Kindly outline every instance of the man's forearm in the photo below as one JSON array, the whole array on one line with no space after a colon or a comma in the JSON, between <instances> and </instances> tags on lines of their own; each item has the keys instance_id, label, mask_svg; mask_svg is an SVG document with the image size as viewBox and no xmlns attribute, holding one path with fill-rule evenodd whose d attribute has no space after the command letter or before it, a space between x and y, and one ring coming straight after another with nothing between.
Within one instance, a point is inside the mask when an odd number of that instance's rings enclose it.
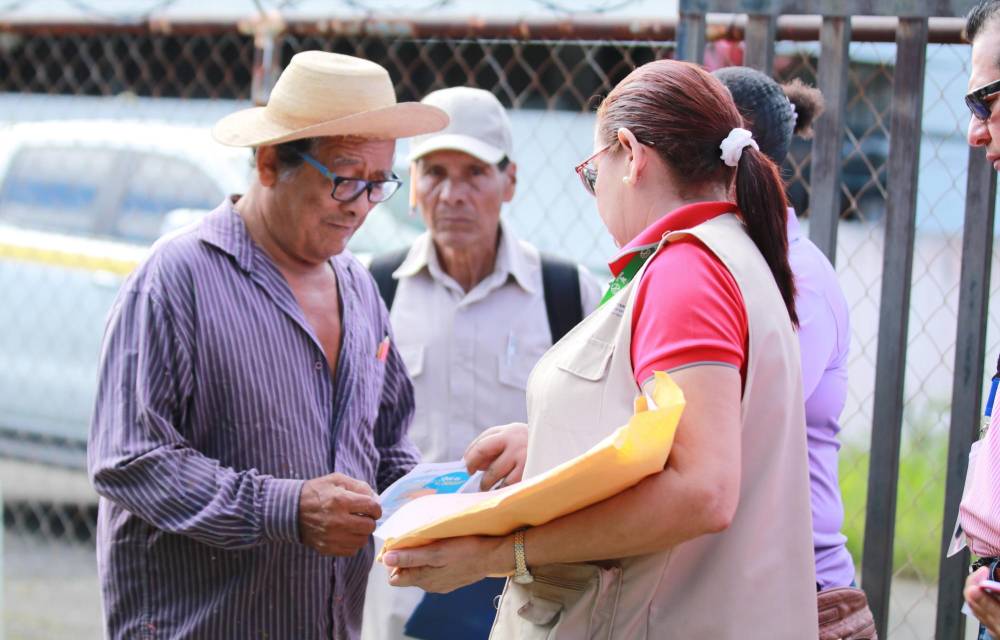
<instances>
[{"instance_id":1,"label":"man's forearm","mask_svg":"<svg viewBox=\"0 0 1000 640\"><path fill-rule=\"evenodd\" d=\"M92 467L93 484L98 493L158 528L171 533L188 536L208 545L231 549L255 546L268 541L299 542L298 503L303 480L275 479L252 470L238 472L189 448L166 446L132 456L124 462L119 458L113 463L98 463Z\"/></svg>"}]
</instances>

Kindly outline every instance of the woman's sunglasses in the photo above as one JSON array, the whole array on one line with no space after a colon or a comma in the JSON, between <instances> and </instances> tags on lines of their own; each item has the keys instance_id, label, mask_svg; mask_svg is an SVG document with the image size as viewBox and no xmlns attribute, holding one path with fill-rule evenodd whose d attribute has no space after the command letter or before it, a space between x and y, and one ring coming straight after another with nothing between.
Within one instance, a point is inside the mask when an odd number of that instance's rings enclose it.
<instances>
[{"instance_id":1,"label":"woman's sunglasses","mask_svg":"<svg viewBox=\"0 0 1000 640\"><path fill-rule=\"evenodd\" d=\"M575 167L576 172L580 178L586 191L592 196L596 195L595 189L597 177L597 169L593 162L598 156L608 150L614 143L612 142L597 151Z\"/></svg>"},{"instance_id":2,"label":"woman's sunglasses","mask_svg":"<svg viewBox=\"0 0 1000 640\"><path fill-rule=\"evenodd\" d=\"M970 91L965 97L965 101L973 116L984 122L990 119L991 111L990 99L1000 92L1000 80L997 80Z\"/></svg>"}]
</instances>

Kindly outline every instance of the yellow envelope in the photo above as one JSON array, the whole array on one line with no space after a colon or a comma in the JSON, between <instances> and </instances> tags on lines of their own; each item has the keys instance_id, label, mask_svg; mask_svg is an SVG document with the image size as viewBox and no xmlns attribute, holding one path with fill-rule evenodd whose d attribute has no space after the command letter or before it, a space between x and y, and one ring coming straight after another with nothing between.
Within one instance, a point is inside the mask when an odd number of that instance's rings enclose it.
<instances>
[{"instance_id":1,"label":"yellow envelope","mask_svg":"<svg viewBox=\"0 0 1000 640\"><path fill-rule=\"evenodd\" d=\"M664 468L685 402L682 391L665 372L656 372L652 399L657 408L648 409L645 397L636 398L635 413L626 425L618 429L585 453L542 474L498 491L475 494L447 494L423 497L404 505L390 520L400 518L401 522L419 524L401 535L387 537L379 557L391 550L421 546L440 539L470 535L504 535L528 525L540 525L611 497L634 485L647 476L659 472Z\"/></svg>"}]
</instances>

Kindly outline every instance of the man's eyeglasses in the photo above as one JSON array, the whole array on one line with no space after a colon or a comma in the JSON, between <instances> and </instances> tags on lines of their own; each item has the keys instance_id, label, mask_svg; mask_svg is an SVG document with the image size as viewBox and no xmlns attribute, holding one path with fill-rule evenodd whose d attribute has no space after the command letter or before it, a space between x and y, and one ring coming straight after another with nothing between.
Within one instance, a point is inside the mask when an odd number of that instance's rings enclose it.
<instances>
[{"instance_id":1,"label":"man's eyeglasses","mask_svg":"<svg viewBox=\"0 0 1000 640\"><path fill-rule=\"evenodd\" d=\"M990 119L991 112L991 106L988 100L1000 92L1000 80L997 80L970 91L965 97L965 101L973 116L984 122Z\"/></svg>"},{"instance_id":2,"label":"man's eyeglasses","mask_svg":"<svg viewBox=\"0 0 1000 640\"><path fill-rule=\"evenodd\" d=\"M614 143L610 143L594 153L575 167L575 171L579 176L586 191L592 196L596 195L595 189L597 177L597 169L593 162L598 156L608 150Z\"/></svg>"},{"instance_id":3,"label":"man's eyeglasses","mask_svg":"<svg viewBox=\"0 0 1000 640\"><path fill-rule=\"evenodd\" d=\"M398 190L402 183L395 175L390 179L373 181L357 178L349 178L336 175L311 155L304 152L299 152L300 157L309 164L316 168L321 174L334 184L330 195L334 200L347 203L352 202L358 198L366 190L369 203L381 203L386 201Z\"/></svg>"}]
</instances>

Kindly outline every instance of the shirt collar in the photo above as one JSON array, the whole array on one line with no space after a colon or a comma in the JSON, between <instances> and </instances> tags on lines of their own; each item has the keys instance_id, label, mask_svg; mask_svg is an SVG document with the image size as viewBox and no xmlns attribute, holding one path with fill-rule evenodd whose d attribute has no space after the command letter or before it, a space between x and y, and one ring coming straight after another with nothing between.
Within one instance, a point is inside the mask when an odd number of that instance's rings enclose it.
<instances>
[{"instance_id":1,"label":"shirt collar","mask_svg":"<svg viewBox=\"0 0 1000 640\"><path fill-rule=\"evenodd\" d=\"M667 233L674 231L692 228L725 213L734 213L738 210L736 205L730 202L710 201L686 205L672 211L655 221L647 227L628 243L621 250L608 264L613 276L618 276L635 254L644 250L655 248Z\"/></svg>"},{"instance_id":2,"label":"shirt collar","mask_svg":"<svg viewBox=\"0 0 1000 640\"><path fill-rule=\"evenodd\" d=\"M538 267L521 248L519 241L510 229L509 225L501 218L499 225L499 240L493 275L489 276L500 282L505 282L508 275L513 277L518 284L529 293L534 293L535 289L532 278L532 271ZM445 275L437 256L429 230L416 239L402 264L391 275L397 279L411 277L426 269L432 278L440 282Z\"/></svg>"},{"instance_id":3,"label":"shirt collar","mask_svg":"<svg viewBox=\"0 0 1000 640\"><path fill-rule=\"evenodd\" d=\"M254 250L253 241L240 214L236 211L234 205L239 195L229 196L219 206L204 217L198 234L201 240L218 248L233 257L237 263L244 271L249 273L252 269Z\"/></svg>"}]
</instances>

